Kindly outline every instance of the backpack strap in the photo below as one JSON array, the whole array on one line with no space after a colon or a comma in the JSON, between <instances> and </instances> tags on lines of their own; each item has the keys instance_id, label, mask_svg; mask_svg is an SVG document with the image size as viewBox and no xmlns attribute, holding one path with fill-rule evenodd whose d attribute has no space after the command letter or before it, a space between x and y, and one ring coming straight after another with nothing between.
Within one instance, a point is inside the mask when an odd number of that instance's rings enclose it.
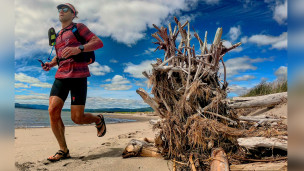
<instances>
[{"instance_id":1,"label":"backpack strap","mask_svg":"<svg viewBox=\"0 0 304 171\"><path fill-rule=\"evenodd\" d=\"M77 28L77 23L75 23L71 29L73 33L76 38L82 45L86 43L86 40L81 36L80 35Z\"/></svg>"}]
</instances>

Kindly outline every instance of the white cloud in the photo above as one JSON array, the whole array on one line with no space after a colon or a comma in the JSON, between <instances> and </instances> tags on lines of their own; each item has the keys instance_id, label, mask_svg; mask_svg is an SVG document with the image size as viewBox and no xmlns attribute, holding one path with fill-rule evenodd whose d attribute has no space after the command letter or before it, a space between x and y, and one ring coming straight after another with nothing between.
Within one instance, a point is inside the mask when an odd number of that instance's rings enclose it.
<instances>
[{"instance_id":1,"label":"white cloud","mask_svg":"<svg viewBox=\"0 0 304 171\"><path fill-rule=\"evenodd\" d=\"M287 80L287 67L286 66L282 66L280 67L275 71L275 75L276 75L278 80Z\"/></svg>"},{"instance_id":2,"label":"white cloud","mask_svg":"<svg viewBox=\"0 0 304 171\"><path fill-rule=\"evenodd\" d=\"M15 95L15 99L18 100L49 100L49 95L47 94L39 94L35 95L35 94L33 95Z\"/></svg>"},{"instance_id":3,"label":"white cloud","mask_svg":"<svg viewBox=\"0 0 304 171\"><path fill-rule=\"evenodd\" d=\"M22 67L16 67L16 71L19 72L42 72L43 70L41 66L24 66ZM38 63L37 61L37 65L40 65Z\"/></svg>"},{"instance_id":4,"label":"white cloud","mask_svg":"<svg viewBox=\"0 0 304 171\"><path fill-rule=\"evenodd\" d=\"M227 49L228 48L232 46L232 43L229 41L225 40L224 42L223 40L223 47L224 45ZM207 48L210 48L211 47L211 44L209 45L210 47Z\"/></svg>"},{"instance_id":5,"label":"white cloud","mask_svg":"<svg viewBox=\"0 0 304 171\"><path fill-rule=\"evenodd\" d=\"M29 76L23 73L18 73L16 74L15 72L15 81L26 83L27 83L31 86L38 87L47 88L51 88L52 86L52 85L46 82L42 82L38 79L34 77ZM21 86L21 84L17 84L17 87L16 86L15 84L15 88L19 88L18 86ZM22 88L28 88L26 87L22 86L24 87Z\"/></svg>"},{"instance_id":6,"label":"white cloud","mask_svg":"<svg viewBox=\"0 0 304 171\"><path fill-rule=\"evenodd\" d=\"M234 85L229 85L228 87L231 93L234 93L238 95L242 95L246 93L249 89L246 87L242 87L238 85L232 84Z\"/></svg>"},{"instance_id":7,"label":"white cloud","mask_svg":"<svg viewBox=\"0 0 304 171\"><path fill-rule=\"evenodd\" d=\"M156 48L157 47L153 48L149 48L145 50L144 51L143 53L135 55L135 56L148 55L152 54Z\"/></svg>"},{"instance_id":8,"label":"white cloud","mask_svg":"<svg viewBox=\"0 0 304 171\"><path fill-rule=\"evenodd\" d=\"M46 88L50 88L53 86L51 84L47 83L33 83L35 84L31 84L31 86L38 87Z\"/></svg>"},{"instance_id":9,"label":"white cloud","mask_svg":"<svg viewBox=\"0 0 304 171\"><path fill-rule=\"evenodd\" d=\"M39 79L29 76L25 75L27 74L22 73L18 73L16 74L15 72L15 81L23 82L28 83L40 83Z\"/></svg>"},{"instance_id":10,"label":"white cloud","mask_svg":"<svg viewBox=\"0 0 304 171\"><path fill-rule=\"evenodd\" d=\"M241 29L240 25L239 25L235 27L231 27L228 34L229 34L229 36L232 42L233 42L238 39L238 38L241 34Z\"/></svg>"},{"instance_id":11,"label":"white cloud","mask_svg":"<svg viewBox=\"0 0 304 171\"><path fill-rule=\"evenodd\" d=\"M142 61L140 64L136 65L132 63L129 63L131 62L125 64L126 66L126 68L124 70L125 73L127 73L131 74L132 77L137 78L145 78L142 73L144 71L151 71L152 69L151 63L155 63L157 61L151 60L144 60L146 61Z\"/></svg>"},{"instance_id":12,"label":"white cloud","mask_svg":"<svg viewBox=\"0 0 304 171\"><path fill-rule=\"evenodd\" d=\"M140 81L136 81L134 84L140 87L147 87L147 82L148 80L143 81L145 82Z\"/></svg>"},{"instance_id":13,"label":"white cloud","mask_svg":"<svg viewBox=\"0 0 304 171\"><path fill-rule=\"evenodd\" d=\"M27 95L15 95L15 101L16 103L25 104L31 104L48 105L49 103L49 94L38 93L34 93L32 92L31 94Z\"/></svg>"},{"instance_id":14,"label":"white cloud","mask_svg":"<svg viewBox=\"0 0 304 171\"><path fill-rule=\"evenodd\" d=\"M242 75L244 76L236 77L233 79L236 81L248 81L248 80L256 78L255 76L251 75Z\"/></svg>"},{"instance_id":15,"label":"white cloud","mask_svg":"<svg viewBox=\"0 0 304 171\"><path fill-rule=\"evenodd\" d=\"M132 85L130 85L130 81L126 78L125 78L120 75L116 75L111 79L111 83L109 84L102 84L101 87L103 87L107 90L128 90L132 88ZM107 81L109 81L108 79Z\"/></svg>"},{"instance_id":16,"label":"white cloud","mask_svg":"<svg viewBox=\"0 0 304 171\"><path fill-rule=\"evenodd\" d=\"M164 0L140 0L142 1L134 0L117 0L113 1L103 0L92 0L90 1L78 1L73 4L79 12L79 19L75 20L75 22L82 22L87 25L90 29L92 31L99 36L110 37L118 42L123 43L130 46L137 43L138 40L142 39L146 36L145 31L149 28L153 28L152 24L160 25L170 16L178 14L182 10L195 9L198 0ZM15 54L17 59L29 57L42 52L49 53L51 49L48 44L47 32L50 27L54 27L58 32L61 28L61 24L58 20L58 14L56 6L61 3L66 3L62 0L39 1L31 0L24 1L20 0L15 0L15 7L16 20L15 31L15 46L16 50ZM218 3L218 0L207 0L206 3ZM38 25L33 23L39 23Z\"/></svg>"},{"instance_id":17,"label":"white cloud","mask_svg":"<svg viewBox=\"0 0 304 171\"><path fill-rule=\"evenodd\" d=\"M22 83L15 83L15 88L28 88L30 87L26 84Z\"/></svg>"},{"instance_id":18,"label":"white cloud","mask_svg":"<svg viewBox=\"0 0 304 171\"><path fill-rule=\"evenodd\" d=\"M112 72L112 70L109 66L105 65L101 65L97 62L93 62L95 63L89 65L89 69L91 74L98 76L102 76L110 72Z\"/></svg>"},{"instance_id":19,"label":"white cloud","mask_svg":"<svg viewBox=\"0 0 304 171\"><path fill-rule=\"evenodd\" d=\"M143 54L144 55L148 55L154 52L155 48L149 48L145 50Z\"/></svg>"},{"instance_id":20,"label":"white cloud","mask_svg":"<svg viewBox=\"0 0 304 171\"><path fill-rule=\"evenodd\" d=\"M104 98L99 97L88 97L87 100L86 108L92 109L105 108L135 108L150 107L145 103L143 101L143 100L125 99Z\"/></svg>"},{"instance_id":21,"label":"white cloud","mask_svg":"<svg viewBox=\"0 0 304 171\"><path fill-rule=\"evenodd\" d=\"M239 52L243 51L243 47L238 47L232 50L230 51L233 52Z\"/></svg>"},{"instance_id":22,"label":"white cloud","mask_svg":"<svg viewBox=\"0 0 304 171\"><path fill-rule=\"evenodd\" d=\"M277 3L274 9L274 11L273 18L280 24L285 24L285 23L287 19L287 0L284 0L286 1L282 4L283 3Z\"/></svg>"},{"instance_id":23,"label":"white cloud","mask_svg":"<svg viewBox=\"0 0 304 171\"><path fill-rule=\"evenodd\" d=\"M241 40L242 43L247 43L248 39L248 37L246 36L244 37L242 37Z\"/></svg>"},{"instance_id":24,"label":"white cloud","mask_svg":"<svg viewBox=\"0 0 304 171\"><path fill-rule=\"evenodd\" d=\"M201 14L199 13L194 14L184 15L179 18L180 23L182 23L182 24L186 22L187 21L191 22L192 21ZM174 26L172 29L172 33L174 28Z\"/></svg>"},{"instance_id":25,"label":"white cloud","mask_svg":"<svg viewBox=\"0 0 304 171\"><path fill-rule=\"evenodd\" d=\"M276 36L264 35L255 35L251 36L248 40L248 42L255 43L260 46L261 45L270 45L273 47L271 48L282 49L286 49L287 47L287 32L283 32L280 36L274 37Z\"/></svg>"},{"instance_id":26,"label":"white cloud","mask_svg":"<svg viewBox=\"0 0 304 171\"><path fill-rule=\"evenodd\" d=\"M114 59L112 59L108 62L113 63L118 63L118 61Z\"/></svg>"},{"instance_id":27,"label":"white cloud","mask_svg":"<svg viewBox=\"0 0 304 171\"><path fill-rule=\"evenodd\" d=\"M271 58L258 58L252 59L254 58L250 58L247 56L243 56L245 57L239 57L230 59L226 61L225 61L227 77L231 77L233 76L249 70L255 70L258 68L252 64L255 63L267 61L271 61L273 60L272 56ZM220 73L223 73L223 69L221 66L220 71Z\"/></svg>"}]
</instances>

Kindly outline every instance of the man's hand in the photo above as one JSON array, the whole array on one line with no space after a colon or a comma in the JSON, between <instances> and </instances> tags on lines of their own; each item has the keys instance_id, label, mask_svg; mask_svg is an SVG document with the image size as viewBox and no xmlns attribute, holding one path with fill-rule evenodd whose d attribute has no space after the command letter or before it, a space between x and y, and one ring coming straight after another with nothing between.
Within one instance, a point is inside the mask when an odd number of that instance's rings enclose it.
<instances>
[{"instance_id":1,"label":"man's hand","mask_svg":"<svg viewBox=\"0 0 304 171\"><path fill-rule=\"evenodd\" d=\"M79 54L81 51L78 47L66 47L64 50L63 48L62 55L63 58L67 58L71 56Z\"/></svg>"},{"instance_id":2,"label":"man's hand","mask_svg":"<svg viewBox=\"0 0 304 171\"><path fill-rule=\"evenodd\" d=\"M51 65L49 62L43 63L46 65L43 65L41 63L41 65L43 69L43 70L48 71L50 70L52 66Z\"/></svg>"}]
</instances>

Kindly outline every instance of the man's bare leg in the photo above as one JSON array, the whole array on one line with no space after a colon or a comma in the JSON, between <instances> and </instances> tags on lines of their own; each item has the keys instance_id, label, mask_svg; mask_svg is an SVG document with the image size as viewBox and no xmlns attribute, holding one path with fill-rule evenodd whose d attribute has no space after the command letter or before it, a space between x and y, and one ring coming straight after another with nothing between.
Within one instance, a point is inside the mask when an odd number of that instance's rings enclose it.
<instances>
[{"instance_id":1,"label":"man's bare leg","mask_svg":"<svg viewBox=\"0 0 304 171\"><path fill-rule=\"evenodd\" d=\"M61 151L67 152L67 146L64 133L65 132L65 128L61 118L61 111L63 107L64 103L62 99L56 96L50 96L49 101L49 110L50 122L52 130L58 142ZM58 155L54 156L56 157L50 156L49 159L53 159L61 157Z\"/></svg>"},{"instance_id":2,"label":"man's bare leg","mask_svg":"<svg viewBox=\"0 0 304 171\"><path fill-rule=\"evenodd\" d=\"M95 122L95 124L97 124L101 122L101 119L97 116L93 115L90 113L84 113L85 105L71 105L71 119L75 122L73 123L80 124L90 124ZM101 132L103 132L105 128L104 125L101 130Z\"/></svg>"}]
</instances>

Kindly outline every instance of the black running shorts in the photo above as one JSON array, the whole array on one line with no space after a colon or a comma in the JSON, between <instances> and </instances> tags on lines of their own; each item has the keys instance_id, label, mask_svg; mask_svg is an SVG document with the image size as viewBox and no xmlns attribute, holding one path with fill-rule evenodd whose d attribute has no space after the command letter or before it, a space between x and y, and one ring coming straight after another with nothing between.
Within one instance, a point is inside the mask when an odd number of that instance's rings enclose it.
<instances>
[{"instance_id":1,"label":"black running shorts","mask_svg":"<svg viewBox=\"0 0 304 171\"><path fill-rule=\"evenodd\" d=\"M86 77L84 78L75 78L59 79L55 79L51 91L50 96L56 96L60 97L63 101L65 101L69 93L70 90L71 92L71 105L85 105L86 101L87 91L87 79Z\"/></svg>"}]
</instances>

